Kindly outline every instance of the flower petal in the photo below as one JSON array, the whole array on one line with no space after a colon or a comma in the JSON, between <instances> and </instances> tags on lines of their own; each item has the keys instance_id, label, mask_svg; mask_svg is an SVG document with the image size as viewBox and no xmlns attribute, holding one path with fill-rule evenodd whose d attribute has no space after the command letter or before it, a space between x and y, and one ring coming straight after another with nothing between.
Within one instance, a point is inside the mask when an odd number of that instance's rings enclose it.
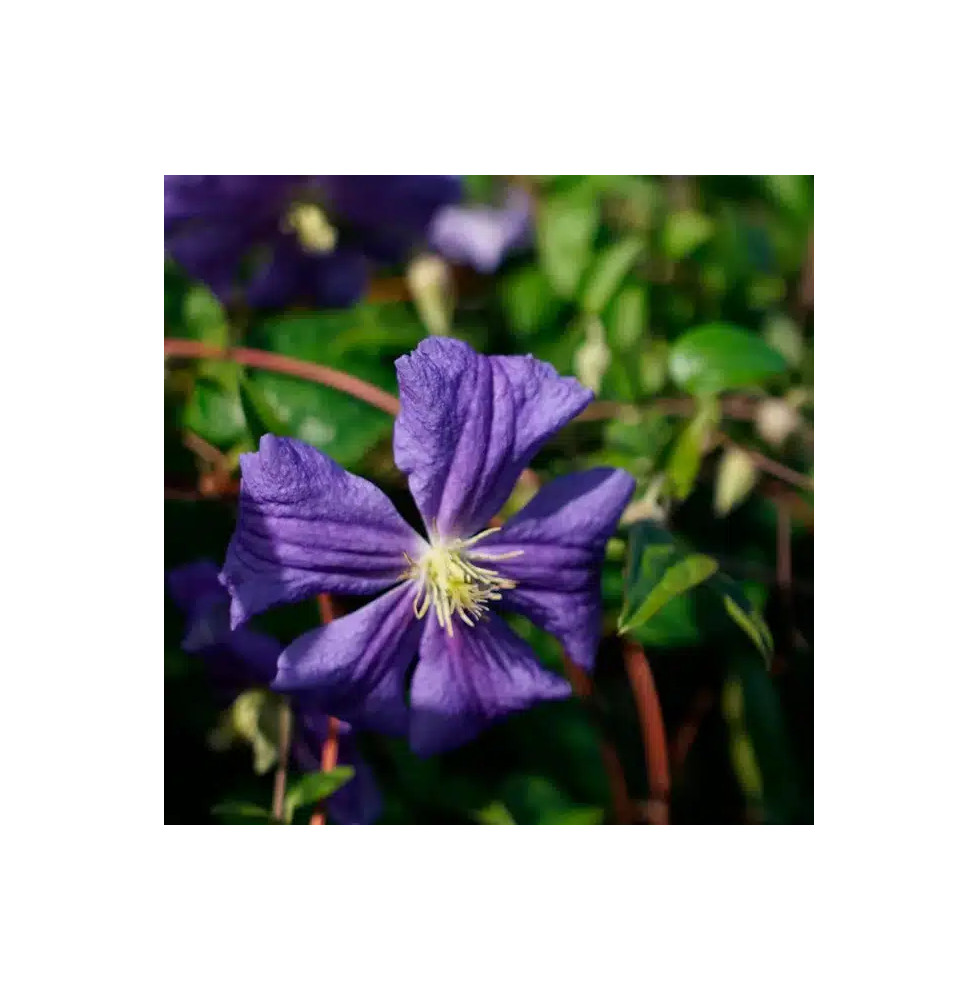
<instances>
[{"instance_id":1,"label":"flower petal","mask_svg":"<svg viewBox=\"0 0 978 1000\"><path fill-rule=\"evenodd\" d=\"M277 690L303 692L303 701L359 727L375 729L394 735L403 735L407 728L407 710L405 702L406 670L417 651L422 624L414 615L415 583L404 583L354 612L303 635L286 648L278 659L278 672L272 687Z\"/></svg>"},{"instance_id":2,"label":"flower petal","mask_svg":"<svg viewBox=\"0 0 978 1000\"><path fill-rule=\"evenodd\" d=\"M636 485L632 477L620 469L598 468L561 477L545 485L501 530L471 551L474 558L481 554L497 555L522 549L523 555L492 563L492 567L518 583L515 589L504 592L502 607L522 614L560 640L571 659L584 668L592 667L601 632L600 572L606 545Z\"/></svg>"},{"instance_id":3,"label":"flower petal","mask_svg":"<svg viewBox=\"0 0 978 1000\"><path fill-rule=\"evenodd\" d=\"M404 552L415 556L422 541L402 519L386 496L374 484L351 474L316 449L300 441L266 434L261 439L259 452L241 456L242 477L238 520L221 577L232 595L231 620L232 627L275 604L294 602L320 593L371 594L394 584L407 567Z\"/></svg>"},{"instance_id":4,"label":"flower petal","mask_svg":"<svg viewBox=\"0 0 978 1000\"><path fill-rule=\"evenodd\" d=\"M338 308L349 306L358 300L365 291L368 277L367 262L361 254L342 249L327 253L314 253L303 249L295 238L282 236L275 240L269 257L250 283L248 289L248 301L257 308L279 309L300 302L307 302L319 307Z\"/></svg>"},{"instance_id":5,"label":"flower petal","mask_svg":"<svg viewBox=\"0 0 978 1000\"><path fill-rule=\"evenodd\" d=\"M527 194L518 189L512 189L502 209L489 206L448 206L440 210L433 220L429 232L429 241L436 250L451 261L468 264L484 273L496 271L508 251L525 243L529 235L532 219L530 200Z\"/></svg>"},{"instance_id":6,"label":"flower petal","mask_svg":"<svg viewBox=\"0 0 978 1000\"><path fill-rule=\"evenodd\" d=\"M410 703L410 745L415 752L426 755L450 749L470 740L492 722L509 713L520 711L540 701L567 697L571 690L567 680L547 671L538 664L531 648L501 618L491 615L480 620L475 627L458 626L451 637L438 624L434 616L429 613L421 641L420 659L411 684Z\"/></svg>"},{"instance_id":7,"label":"flower petal","mask_svg":"<svg viewBox=\"0 0 978 1000\"><path fill-rule=\"evenodd\" d=\"M545 440L589 404L594 395L572 378L560 377L552 366L530 357L482 356L465 343L450 338L432 337L423 340L416 350L396 361L402 409L395 423L394 450L396 465L407 474L411 491L425 521L443 536L466 537L484 526L506 500L519 475Z\"/></svg>"},{"instance_id":8,"label":"flower petal","mask_svg":"<svg viewBox=\"0 0 978 1000\"><path fill-rule=\"evenodd\" d=\"M382 234L387 244L394 238L403 246L422 234L436 211L444 205L458 201L462 194L462 183L459 177L435 175L331 175L319 178L327 194L328 211L336 213L341 220L365 231L357 235L368 238L372 232Z\"/></svg>"}]
</instances>

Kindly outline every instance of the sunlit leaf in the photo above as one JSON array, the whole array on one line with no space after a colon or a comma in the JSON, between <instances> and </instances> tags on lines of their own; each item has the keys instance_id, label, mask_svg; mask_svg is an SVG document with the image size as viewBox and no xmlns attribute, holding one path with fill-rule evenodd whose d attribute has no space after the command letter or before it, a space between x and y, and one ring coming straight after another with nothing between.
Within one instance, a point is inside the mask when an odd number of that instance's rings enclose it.
<instances>
[{"instance_id":1,"label":"sunlit leaf","mask_svg":"<svg viewBox=\"0 0 978 1000\"><path fill-rule=\"evenodd\" d=\"M714 224L710 217L693 209L682 209L668 214L664 224L662 234L662 244L664 253L670 258L678 261L692 253L710 239L714 231Z\"/></svg>"},{"instance_id":2,"label":"sunlit leaf","mask_svg":"<svg viewBox=\"0 0 978 1000\"><path fill-rule=\"evenodd\" d=\"M700 402L697 412L680 434L673 447L666 470L671 487L672 494L678 500L684 500L692 490L704 455L720 416L719 406L714 399L705 396Z\"/></svg>"},{"instance_id":3,"label":"sunlit leaf","mask_svg":"<svg viewBox=\"0 0 978 1000\"><path fill-rule=\"evenodd\" d=\"M560 309L560 304L545 276L536 265L527 265L506 278L500 286L501 299L511 331L520 338L529 338L541 333L556 317Z\"/></svg>"},{"instance_id":4,"label":"sunlit leaf","mask_svg":"<svg viewBox=\"0 0 978 1000\"><path fill-rule=\"evenodd\" d=\"M784 373L786 369L785 359L759 336L741 328L724 322L715 322L696 327L683 334L672 346L669 365L672 378L681 388L698 395L717 393L731 389L761 384L772 377Z\"/></svg>"},{"instance_id":5,"label":"sunlit leaf","mask_svg":"<svg viewBox=\"0 0 978 1000\"><path fill-rule=\"evenodd\" d=\"M253 803L241 802L224 802L216 805L211 809L211 813L216 816L230 820L236 820L248 823L258 821L267 823L273 820L268 810Z\"/></svg>"},{"instance_id":6,"label":"sunlit leaf","mask_svg":"<svg viewBox=\"0 0 978 1000\"><path fill-rule=\"evenodd\" d=\"M515 821L503 803L498 801L494 801L488 805L476 811L474 815L480 823L492 825L514 825Z\"/></svg>"},{"instance_id":7,"label":"sunlit leaf","mask_svg":"<svg viewBox=\"0 0 978 1000\"><path fill-rule=\"evenodd\" d=\"M637 345L648 324L648 293L646 287L639 285L626 285L617 294L611 302L607 327L609 342L616 351L629 351Z\"/></svg>"},{"instance_id":8,"label":"sunlit leaf","mask_svg":"<svg viewBox=\"0 0 978 1000\"><path fill-rule=\"evenodd\" d=\"M594 199L585 193L579 194L573 193L552 198L542 205L538 217L538 243L541 265L554 290L564 298L572 298L590 261L593 242L599 222L599 208Z\"/></svg>"},{"instance_id":9,"label":"sunlit leaf","mask_svg":"<svg viewBox=\"0 0 978 1000\"><path fill-rule=\"evenodd\" d=\"M248 429L237 389L229 389L209 379L199 378L195 382L184 413L184 423L187 428L218 448L224 449L239 441Z\"/></svg>"},{"instance_id":10,"label":"sunlit leaf","mask_svg":"<svg viewBox=\"0 0 978 1000\"><path fill-rule=\"evenodd\" d=\"M580 300L582 309L593 314L599 313L603 310L643 251L645 244L641 238L633 236L623 239L600 252L595 259L584 285Z\"/></svg>"},{"instance_id":11,"label":"sunlit leaf","mask_svg":"<svg viewBox=\"0 0 978 1000\"><path fill-rule=\"evenodd\" d=\"M354 776L354 768L339 766L327 771L310 772L302 775L289 785L285 799L286 813L290 818L296 809L313 804L330 796L350 781Z\"/></svg>"},{"instance_id":12,"label":"sunlit leaf","mask_svg":"<svg viewBox=\"0 0 978 1000\"><path fill-rule=\"evenodd\" d=\"M215 346L226 347L228 342L228 323L223 304L203 285L195 285L188 290L183 300L183 323L186 333L192 338Z\"/></svg>"},{"instance_id":13,"label":"sunlit leaf","mask_svg":"<svg viewBox=\"0 0 978 1000\"><path fill-rule=\"evenodd\" d=\"M654 523L645 521L634 525L630 533L624 605L619 620L618 631L623 633L640 627L675 598L705 581L717 571L717 562L710 557L684 551L669 532Z\"/></svg>"}]
</instances>

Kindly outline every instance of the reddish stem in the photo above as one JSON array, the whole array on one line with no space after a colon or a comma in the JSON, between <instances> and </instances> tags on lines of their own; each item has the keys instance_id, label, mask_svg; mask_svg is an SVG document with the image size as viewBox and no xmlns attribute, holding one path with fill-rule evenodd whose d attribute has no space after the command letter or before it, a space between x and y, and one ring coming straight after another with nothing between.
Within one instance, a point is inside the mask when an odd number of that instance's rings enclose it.
<instances>
[{"instance_id":1,"label":"reddish stem","mask_svg":"<svg viewBox=\"0 0 978 1000\"><path fill-rule=\"evenodd\" d=\"M326 737L323 745L321 759L321 771L328 772L335 768L338 761L339 721L333 717L329 717ZM339 616L330 594L321 594L316 598L323 624L328 624ZM314 812L310 820L310 825L325 825L327 817L327 809L326 802L322 801Z\"/></svg>"},{"instance_id":2,"label":"reddish stem","mask_svg":"<svg viewBox=\"0 0 978 1000\"><path fill-rule=\"evenodd\" d=\"M657 824L668 824L669 809L670 776L666 734L659 700L649 662L641 646L632 640L626 640L624 644L624 664L633 693L645 751L650 797L648 812L649 823Z\"/></svg>"},{"instance_id":3,"label":"reddish stem","mask_svg":"<svg viewBox=\"0 0 978 1000\"><path fill-rule=\"evenodd\" d=\"M813 480L755 450L738 446L727 434L717 430L716 436L720 442L740 449L757 468L789 484L808 491L814 491Z\"/></svg>"},{"instance_id":4,"label":"reddish stem","mask_svg":"<svg viewBox=\"0 0 978 1000\"><path fill-rule=\"evenodd\" d=\"M396 397L361 379L325 366L258 349L238 347L225 350L217 346L191 340L166 338L164 342L164 352L166 357L187 357L231 360L247 366L280 373L315 382L346 393L394 416L399 412L399 402Z\"/></svg>"}]
</instances>

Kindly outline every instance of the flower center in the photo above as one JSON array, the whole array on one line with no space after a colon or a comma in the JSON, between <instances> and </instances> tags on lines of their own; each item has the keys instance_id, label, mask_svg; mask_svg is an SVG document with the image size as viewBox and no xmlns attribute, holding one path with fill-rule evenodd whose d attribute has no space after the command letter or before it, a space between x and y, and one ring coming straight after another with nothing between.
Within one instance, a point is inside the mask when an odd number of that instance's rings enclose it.
<instances>
[{"instance_id":1,"label":"flower center","mask_svg":"<svg viewBox=\"0 0 978 1000\"><path fill-rule=\"evenodd\" d=\"M415 616L420 619L433 607L439 625L453 637L452 617L456 615L468 626L473 626L487 610L491 601L502 600L501 591L517 587L514 581L477 563L499 561L516 557L523 554L522 550L499 554L473 553L468 550L480 540L500 529L491 528L465 540L442 540L436 536L417 561L404 553L410 567L402 578L418 580L418 584L414 607Z\"/></svg>"},{"instance_id":2,"label":"flower center","mask_svg":"<svg viewBox=\"0 0 978 1000\"><path fill-rule=\"evenodd\" d=\"M283 224L284 231L295 233L303 249L311 253L327 253L333 250L337 242L337 231L333 228L321 206L310 203L300 202L292 205L287 214Z\"/></svg>"}]
</instances>

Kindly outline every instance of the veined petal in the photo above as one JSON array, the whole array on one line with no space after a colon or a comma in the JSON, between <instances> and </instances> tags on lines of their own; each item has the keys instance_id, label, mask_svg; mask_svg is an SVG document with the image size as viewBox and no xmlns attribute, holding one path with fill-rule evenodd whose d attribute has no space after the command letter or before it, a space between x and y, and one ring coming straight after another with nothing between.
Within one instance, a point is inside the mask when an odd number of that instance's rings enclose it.
<instances>
[{"instance_id":1,"label":"veined petal","mask_svg":"<svg viewBox=\"0 0 978 1000\"><path fill-rule=\"evenodd\" d=\"M517 586L504 592L502 607L522 614L560 640L571 659L582 667L591 669L601 632L600 572L605 546L634 490L634 479L622 470L599 468L563 476L545 485L502 529L472 551L473 557L522 551L522 555L508 558L500 565Z\"/></svg>"},{"instance_id":2,"label":"veined petal","mask_svg":"<svg viewBox=\"0 0 978 1000\"><path fill-rule=\"evenodd\" d=\"M406 671L418 648L422 625L413 612L416 584L409 582L402 584L353 613L303 635L287 647L278 659L278 672L272 687L277 690L303 692L303 703L314 705L356 726L374 729L395 735L404 735L407 727L407 710L405 701Z\"/></svg>"},{"instance_id":3,"label":"veined petal","mask_svg":"<svg viewBox=\"0 0 978 1000\"><path fill-rule=\"evenodd\" d=\"M273 605L297 601L319 593L370 594L395 584L407 566L404 554L415 555L422 540L402 519L386 496L374 484L351 474L316 449L300 441L266 434L261 439L259 452L241 456L242 477L238 520L221 577L232 595L231 620L232 627Z\"/></svg>"},{"instance_id":4,"label":"veined petal","mask_svg":"<svg viewBox=\"0 0 978 1000\"><path fill-rule=\"evenodd\" d=\"M429 337L413 352L396 361L402 408L395 424L394 451L396 464L407 475L411 491L425 521L444 537L465 537L483 527L507 499L519 475L545 440L582 410L594 395L572 378L559 376L552 366L530 357L483 356L463 342L449 338Z\"/></svg>"},{"instance_id":5,"label":"veined petal","mask_svg":"<svg viewBox=\"0 0 978 1000\"><path fill-rule=\"evenodd\" d=\"M415 752L426 755L454 748L470 740L494 721L507 714L525 709L540 701L567 697L571 690L567 681L547 671L538 664L531 648L501 619L493 615L483 618L473 627L458 627L450 637L429 613L421 641L419 662L411 683L410 744Z\"/></svg>"}]
</instances>

